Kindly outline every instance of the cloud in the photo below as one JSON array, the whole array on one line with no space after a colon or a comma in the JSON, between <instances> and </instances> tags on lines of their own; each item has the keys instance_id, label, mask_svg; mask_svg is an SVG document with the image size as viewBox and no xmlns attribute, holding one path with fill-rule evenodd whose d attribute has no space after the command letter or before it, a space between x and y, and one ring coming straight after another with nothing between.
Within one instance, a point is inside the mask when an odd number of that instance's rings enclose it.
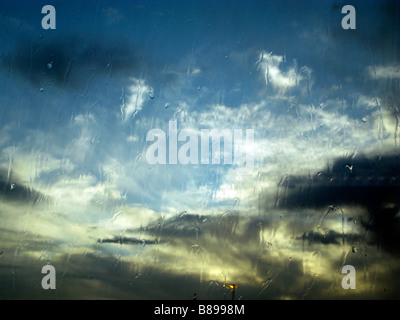
<instances>
[{"instance_id":1,"label":"cloud","mask_svg":"<svg viewBox=\"0 0 400 320\"><path fill-rule=\"evenodd\" d=\"M400 64L396 64L398 65L380 66L370 66L366 68L368 74L371 79L383 80L394 79L399 79L400 77Z\"/></svg>"},{"instance_id":2,"label":"cloud","mask_svg":"<svg viewBox=\"0 0 400 320\"><path fill-rule=\"evenodd\" d=\"M130 81L128 96L126 102L124 96L123 99L121 109L121 116L123 121L126 121L132 117L133 119L138 112L142 110L144 102L150 99L154 98L153 94L153 89L147 85L144 80L137 79L135 78L131 78Z\"/></svg>"},{"instance_id":3,"label":"cloud","mask_svg":"<svg viewBox=\"0 0 400 320\"><path fill-rule=\"evenodd\" d=\"M345 33L340 28L340 6L336 7L338 26L323 4L302 12L300 5L276 6L266 3L264 7L289 19L283 25L254 12L243 13L249 6L235 8L239 18L249 16L254 20L236 24L238 32L227 34L226 23L203 13L188 23L186 13L180 16L180 6L174 6L175 19L169 20L151 10L135 7L128 25L123 6L97 6L96 23L84 3L79 15L71 11L72 33L82 29L78 22L85 20L86 34L51 37L47 33L39 40L3 35L6 45L1 57L3 84L2 104L15 107L2 112L1 163L5 176L0 182L5 191L0 212L1 221L0 278L10 293L0 293L4 297L47 297L40 287L40 267L48 261L57 267L58 298L190 298L195 290L203 298L222 299L231 293L221 286L225 281L239 284L238 294L247 299L293 299L331 297L384 297L383 288L389 286L398 297L398 290L386 274L398 275L398 260L393 253L398 252L398 159L385 153L397 149L396 91L392 85L398 79L393 61L380 60L375 43L391 40L372 39L359 24L356 33ZM256 166L249 173L233 166L150 166L144 159L146 131L156 127L168 131L168 120L178 120L178 128L207 129L255 129ZM357 293L342 293L340 267L347 262L357 267ZM38 192L53 201L33 204L28 191ZM7 179L9 166L22 180ZM17 19L13 25L14 30L20 28L24 19ZM52 89L34 90L48 84L55 84ZM210 29L217 38L203 37ZM267 43L271 50L256 51ZM130 39L114 36L129 33ZM136 28L150 22L149 28ZM358 252L350 250L357 242ZM372 34L380 27L373 24Z\"/></svg>"},{"instance_id":4,"label":"cloud","mask_svg":"<svg viewBox=\"0 0 400 320\"><path fill-rule=\"evenodd\" d=\"M127 137L127 139L128 142L137 142L138 141L138 137L136 136L131 136L133 135Z\"/></svg>"},{"instance_id":5,"label":"cloud","mask_svg":"<svg viewBox=\"0 0 400 320\"><path fill-rule=\"evenodd\" d=\"M47 201L49 200L47 196L33 189L26 186L20 182L18 178L13 175L12 171L0 170L0 192L1 200L17 202L24 203L34 203L38 201Z\"/></svg>"},{"instance_id":6,"label":"cloud","mask_svg":"<svg viewBox=\"0 0 400 320\"><path fill-rule=\"evenodd\" d=\"M141 239L130 237L120 237L116 236L113 238L100 239L99 238L98 243L117 243L121 245L124 244L139 244L143 246L148 245L150 245L160 243L156 240L153 240Z\"/></svg>"},{"instance_id":7,"label":"cloud","mask_svg":"<svg viewBox=\"0 0 400 320\"><path fill-rule=\"evenodd\" d=\"M289 195L285 202L285 206L304 206L317 207L326 206L331 204L338 205L353 203L367 207L372 207L384 205L386 203L397 202L396 192L400 186L400 168L397 156L382 156L377 159L373 159L360 155L355 157L339 158L334 161L331 168L321 169L320 173L308 178L296 176L287 178L283 183L288 190ZM308 184L303 182L308 180ZM308 187L309 183L313 185Z\"/></svg>"},{"instance_id":8,"label":"cloud","mask_svg":"<svg viewBox=\"0 0 400 320\"><path fill-rule=\"evenodd\" d=\"M1 62L1 67L8 72L12 74L16 73L24 79L29 80L34 87L43 87L49 83L53 83L63 90L79 88L94 80L94 76L98 74L105 76L113 74L127 77L138 69L138 62L135 56L135 52L129 42L123 41L107 41L107 46L99 39L93 40L83 35L80 37L75 36L57 37L50 41L42 42L31 42L27 40L19 40L16 44L15 49L5 55Z\"/></svg>"},{"instance_id":9,"label":"cloud","mask_svg":"<svg viewBox=\"0 0 400 320\"><path fill-rule=\"evenodd\" d=\"M298 85L300 81L304 79L303 74L308 78L305 79L310 79L311 75L311 70L308 68L302 69L302 73L298 73L297 67L295 62L294 66L289 68L285 71L281 70L281 66L284 61L284 57L277 55L272 55L272 53L262 52L257 63L262 69L264 73L265 78L265 82L267 87L271 84L274 89L284 92L290 88Z\"/></svg>"},{"instance_id":10,"label":"cloud","mask_svg":"<svg viewBox=\"0 0 400 320\"><path fill-rule=\"evenodd\" d=\"M400 254L399 238L400 222L398 215L400 204L398 197L400 190L400 168L398 156L394 155L382 155L375 159L359 155L357 157L339 158L334 161L331 168L322 169L319 173L308 177L300 176L288 177L282 181L281 187L285 190L283 196L279 201L279 206L283 208L324 208L354 206L359 206L365 209L368 214L367 220L361 219L361 225L373 235L367 240L394 254ZM330 210L327 210L325 217L329 214Z\"/></svg>"},{"instance_id":11,"label":"cloud","mask_svg":"<svg viewBox=\"0 0 400 320\"><path fill-rule=\"evenodd\" d=\"M297 237L296 239L306 241L310 244L315 242L325 244L325 245L330 244L340 245L346 242L354 243L354 242L362 240L362 236L359 234L348 234L350 233L342 234L332 230L328 230L325 234L311 230L310 232L305 232L301 237Z\"/></svg>"}]
</instances>

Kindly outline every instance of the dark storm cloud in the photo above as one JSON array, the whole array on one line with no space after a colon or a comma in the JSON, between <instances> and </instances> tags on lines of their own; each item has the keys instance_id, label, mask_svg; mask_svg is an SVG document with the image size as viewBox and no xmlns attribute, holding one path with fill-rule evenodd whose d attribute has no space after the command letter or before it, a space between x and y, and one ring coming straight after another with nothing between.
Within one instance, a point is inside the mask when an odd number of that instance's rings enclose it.
<instances>
[{"instance_id":1,"label":"dark storm cloud","mask_svg":"<svg viewBox=\"0 0 400 320\"><path fill-rule=\"evenodd\" d=\"M308 208L323 208L347 205L357 206L365 208L369 216L367 221L361 220L361 225L372 233L369 241L393 253L400 254L400 223L398 215L400 207L400 158L396 155L387 155L374 158L362 156L335 159L332 168L327 168L312 176L304 177L299 176L289 177L283 180L280 187L283 195L278 201L278 207L295 209Z\"/></svg>"},{"instance_id":2,"label":"dark storm cloud","mask_svg":"<svg viewBox=\"0 0 400 320\"><path fill-rule=\"evenodd\" d=\"M236 293L237 297L242 296L246 299L278 299L284 296L302 298L313 283L313 276L304 274L301 261L293 259L288 260L284 255L277 257L273 249L265 246L260 246L259 231L269 228L274 224L267 218L242 216L237 212L222 212L222 213L207 217L193 214L183 214L161 221L156 221L147 225L155 225L154 229L146 227L141 229L142 232L156 233L167 240L173 237L174 241L168 241L172 247L171 252L179 251L188 243L190 235L200 249L193 251L188 247L190 254L201 263L204 258L201 252L207 252L221 269L237 264L238 268L243 270L243 282L236 283L239 287ZM129 269L135 271L127 272L130 262L126 263L116 258L103 258L92 254L88 254L83 258L76 255L69 260L69 265L76 263L75 267L68 266L69 270L63 278L66 286L70 281L75 281L77 285L82 285L77 280L99 280L105 283L113 282L119 295L132 298L145 298L150 297L154 299L166 298L181 299L190 299L194 291L198 293L199 299L230 299L232 293L223 287L221 279L209 278L205 275L199 282L199 268L189 269L184 273L176 269L160 268L154 265L141 266L133 262ZM161 265L172 257L168 254L158 252L157 257L157 264ZM262 281L257 283L243 266L252 266L253 270ZM236 231L236 224L239 220L246 226L243 233ZM101 243L108 242L116 243L120 240L116 237ZM198 240L194 231L192 226L197 226L199 233ZM187 226L187 232L180 233L181 225L184 231ZM98 290L94 295L101 295L105 294ZM135 237L133 243L140 244ZM84 264L86 269L78 268ZM129 280L121 281L121 277ZM170 291L173 286L174 292Z\"/></svg>"},{"instance_id":3,"label":"dark storm cloud","mask_svg":"<svg viewBox=\"0 0 400 320\"><path fill-rule=\"evenodd\" d=\"M315 231L305 232L301 237L297 237L296 240L308 241L308 244L316 243L329 244L333 244L340 245L346 241L352 243L362 239L362 236L357 234L347 234L349 233L343 234L331 230L330 229L327 233L323 234L319 232Z\"/></svg>"},{"instance_id":4,"label":"dark storm cloud","mask_svg":"<svg viewBox=\"0 0 400 320\"><path fill-rule=\"evenodd\" d=\"M0 265L0 299L148 299L179 299L190 300L195 292L200 300L211 299L230 299L232 293L223 286L223 282L211 279L199 282L199 274L187 272L181 273L171 270L166 270L157 265L142 264L138 261L128 262L109 256L102 257L94 254L63 254L57 260L47 261L56 268L57 290L42 290L41 281L44 276L41 272L42 267L48 262L30 257L25 257L19 261L5 262ZM266 265L267 269L274 270L264 272L265 280L260 283L240 283L236 293L237 298L241 296L246 300L255 299L280 299L284 297L290 297L300 299L321 299L321 295L332 286L332 282L322 278L318 279L303 273L300 261L294 260L286 262L266 256L260 261L260 265ZM351 293L353 298L368 298L397 297L399 286L394 286L386 297L383 292L375 291L371 293L366 293L362 290L355 290ZM391 274L395 282L399 277L400 269L396 266ZM341 290L331 291L331 298L341 298ZM390 285L386 278L375 280L386 282ZM339 288L342 276L337 279Z\"/></svg>"},{"instance_id":5,"label":"dark storm cloud","mask_svg":"<svg viewBox=\"0 0 400 320\"><path fill-rule=\"evenodd\" d=\"M200 283L197 274L180 274L173 271L164 270L158 266L152 265L141 265L137 263L130 264L110 256L102 257L91 254L75 254L71 255L65 254L56 261L48 261L56 268L57 282L57 290L42 290L41 281L44 275L40 271L47 262L25 257L19 264L0 264L0 280L2 284L0 292L0 299L128 299L181 299L190 300L195 292L199 292ZM202 285L207 288L208 283ZM204 298L204 294L199 297ZM222 295L217 297L222 299Z\"/></svg>"},{"instance_id":6,"label":"dark storm cloud","mask_svg":"<svg viewBox=\"0 0 400 320\"><path fill-rule=\"evenodd\" d=\"M35 202L40 201L47 200L47 197L41 193L18 182L18 179L12 179L12 171L9 176L7 170L0 170L0 200L6 201L25 202Z\"/></svg>"},{"instance_id":7,"label":"dark storm cloud","mask_svg":"<svg viewBox=\"0 0 400 320\"><path fill-rule=\"evenodd\" d=\"M346 204L359 205L369 208L380 207L390 203L399 203L400 179L400 160L398 156L395 155L391 156L383 156L375 159L359 156L353 159L349 158L339 158L334 161L332 168L323 169L313 176L305 177L297 176L285 178L279 186L287 191L287 196L280 200L280 205L290 208L303 207L321 208L330 205L341 205Z\"/></svg>"},{"instance_id":8,"label":"dark storm cloud","mask_svg":"<svg viewBox=\"0 0 400 320\"><path fill-rule=\"evenodd\" d=\"M114 238L106 239L100 239L99 238L98 243L109 243L128 244L139 244L144 246L146 245L150 245L160 243L156 240L153 240L141 239L130 237L123 237L115 236Z\"/></svg>"},{"instance_id":9,"label":"dark storm cloud","mask_svg":"<svg viewBox=\"0 0 400 320\"><path fill-rule=\"evenodd\" d=\"M104 39L94 39L83 36L68 36L35 42L19 40L14 50L6 54L0 65L9 72L18 74L25 79L31 82L35 87L42 86L48 82L54 82L57 86L65 88L75 88L87 84L87 82L98 75L124 75L128 76L138 69L139 63L134 50L125 39L109 40L105 42Z\"/></svg>"}]
</instances>

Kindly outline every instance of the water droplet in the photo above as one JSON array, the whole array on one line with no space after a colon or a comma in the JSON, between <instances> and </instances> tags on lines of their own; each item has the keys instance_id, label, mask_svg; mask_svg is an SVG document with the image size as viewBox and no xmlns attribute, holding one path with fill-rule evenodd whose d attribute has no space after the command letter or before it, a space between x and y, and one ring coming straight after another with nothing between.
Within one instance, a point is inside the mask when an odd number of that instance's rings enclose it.
<instances>
[{"instance_id":1,"label":"water droplet","mask_svg":"<svg viewBox=\"0 0 400 320\"><path fill-rule=\"evenodd\" d=\"M119 211L115 213L112 218L112 222L114 222L117 217L124 212L120 211Z\"/></svg>"},{"instance_id":2,"label":"water droplet","mask_svg":"<svg viewBox=\"0 0 400 320\"><path fill-rule=\"evenodd\" d=\"M179 218L180 218L187 214L187 211L183 211L179 214Z\"/></svg>"},{"instance_id":3,"label":"water droplet","mask_svg":"<svg viewBox=\"0 0 400 320\"><path fill-rule=\"evenodd\" d=\"M152 88L148 90L150 91L148 92L149 96L150 99L154 99L154 92Z\"/></svg>"},{"instance_id":4,"label":"water droplet","mask_svg":"<svg viewBox=\"0 0 400 320\"><path fill-rule=\"evenodd\" d=\"M358 251L358 247L355 243L352 247L352 251L353 253L357 253Z\"/></svg>"},{"instance_id":5,"label":"water droplet","mask_svg":"<svg viewBox=\"0 0 400 320\"><path fill-rule=\"evenodd\" d=\"M16 184L14 183L12 183L10 187L10 190L13 190L15 188Z\"/></svg>"},{"instance_id":6,"label":"water droplet","mask_svg":"<svg viewBox=\"0 0 400 320\"><path fill-rule=\"evenodd\" d=\"M167 109L168 109L170 105L168 104L170 103L165 103L164 108Z\"/></svg>"},{"instance_id":7,"label":"water droplet","mask_svg":"<svg viewBox=\"0 0 400 320\"><path fill-rule=\"evenodd\" d=\"M45 90L42 88L40 88L40 92L43 92Z\"/></svg>"},{"instance_id":8,"label":"water droplet","mask_svg":"<svg viewBox=\"0 0 400 320\"><path fill-rule=\"evenodd\" d=\"M195 244L191 246L192 250L192 254L193 253L197 255L200 254L202 250L200 246L201 245Z\"/></svg>"},{"instance_id":9,"label":"water droplet","mask_svg":"<svg viewBox=\"0 0 400 320\"><path fill-rule=\"evenodd\" d=\"M53 68L53 62L51 62L47 64L47 69L50 70Z\"/></svg>"},{"instance_id":10,"label":"water droplet","mask_svg":"<svg viewBox=\"0 0 400 320\"><path fill-rule=\"evenodd\" d=\"M259 295L261 295L268 287L271 283L272 282L272 278L269 278L265 280L266 281L261 282L260 286L261 288L258 294Z\"/></svg>"},{"instance_id":11,"label":"water droplet","mask_svg":"<svg viewBox=\"0 0 400 320\"><path fill-rule=\"evenodd\" d=\"M361 119L363 123L366 123L367 121L368 120L364 117Z\"/></svg>"},{"instance_id":12,"label":"water droplet","mask_svg":"<svg viewBox=\"0 0 400 320\"><path fill-rule=\"evenodd\" d=\"M350 171L351 173L353 169L353 165L347 165L344 167L350 170Z\"/></svg>"}]
</instances>

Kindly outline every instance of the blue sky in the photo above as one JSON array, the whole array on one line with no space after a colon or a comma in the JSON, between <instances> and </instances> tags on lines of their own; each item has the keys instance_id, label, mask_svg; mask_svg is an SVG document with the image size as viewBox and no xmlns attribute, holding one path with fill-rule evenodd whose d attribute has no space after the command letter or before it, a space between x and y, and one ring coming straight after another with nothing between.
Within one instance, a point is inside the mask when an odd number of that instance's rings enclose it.
<instances>
[{"instance_id":1,"label":"blue sky","mask_svg":"<svg viewBox=\"0 0 400 320\"><path fill-rule=\"evenodd\" d=\"M57 297L102 298L170 298L170 292L162 284L186 279L175 293L174 298L183 299L198 291L204 298L221 299L227 293L218 285L225 281L238 283L243 297L248 299L355 298L385 298L384 286L394 298L399 296L398 288L385 275L389 270L398 275L398 247L388 243L396 243L398 231L398 108L400 69L399 60L399 4L391 1L287 1L53 1L57 22L55 30L43 30L41 8L48 2L34 1L1 2L0 31L0 166L2 174L0 258L3 298L55 297L40 288L39 265L50 262L62 276ZM251 170L231 165L148 165L144 154L150 145L145 134L154 127L168 132L168 122L177 121L179 129L254 129L255 165ZM360 287L355 293L340 289L340 270L344 263L353 263L360 271ZM356 30L343 30L341 7L351 3L356 9ZM31 290L21 292L28 274L32 276ZM365 198L376 195L375 203ZM353 245L362 248L353 254ZM386 213L390 220L378 219Z\"/></svg>"}]
</instances>

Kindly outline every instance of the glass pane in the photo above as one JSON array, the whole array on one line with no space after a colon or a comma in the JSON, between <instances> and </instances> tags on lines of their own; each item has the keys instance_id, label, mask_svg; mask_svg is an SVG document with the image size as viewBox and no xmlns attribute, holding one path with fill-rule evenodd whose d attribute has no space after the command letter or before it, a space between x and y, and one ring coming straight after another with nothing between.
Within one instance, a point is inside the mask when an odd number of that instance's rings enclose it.
<instances>
[{"instance_id":1,"label":"glass pane","mask_svg":"<svg viewBox=\"0 0 400 320\"><path fill-rule=\"evenodd\" d=\"M53 1L49 7L35 1L3 1L0 8L0 299L265 299L399 299L400 210L399 114L400 73L399 54L399 1L349 1L348 6L338 1L215 1L77 1Z\"/></svg>"}]
</instances>

